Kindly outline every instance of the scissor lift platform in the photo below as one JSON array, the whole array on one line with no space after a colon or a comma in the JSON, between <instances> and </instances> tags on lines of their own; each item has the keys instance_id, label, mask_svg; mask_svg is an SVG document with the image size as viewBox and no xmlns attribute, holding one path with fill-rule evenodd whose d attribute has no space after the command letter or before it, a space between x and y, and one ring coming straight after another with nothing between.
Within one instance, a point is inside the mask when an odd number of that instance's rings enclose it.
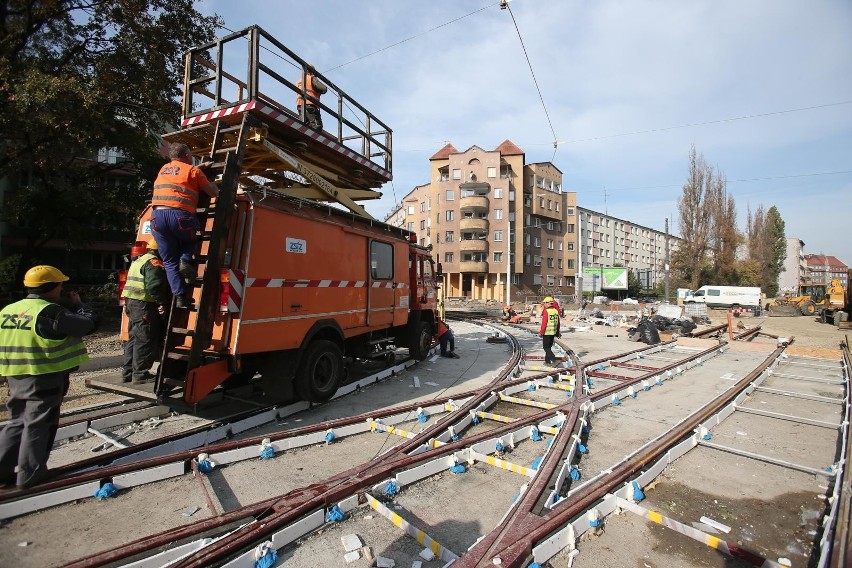
<instances>
[{"instance_id":1,"label":"scissor lift platform","mask_svg":"<svg viewBox=\"0 0 852 568\"><path fill-rule=\"evenodd\" d=\"M312 71L327 87L327 92L319 99L313 99L296 83L300 78L303 86L310 65L256 25L192 49L186 56L182 121L180 130L164 135L164 139L171 142L180 141L189 144L195 154L209 154L217 122L235 125L242 123L245 114L253 115L262 126L258 135L251 139L243 157L243 177L258 176L268 179L263 185L304 198L329 200L327 191L310 190L310 183L300 183L306 176L277 150L284 151L352 200L378 199L381 195L376 189L392 179L392 131L383 122L320 73ZM296 108L296 97L300 95L319 109L324 121L323 130L316 130L307 125L303 109Z\"/></svg>"}]
</instances>

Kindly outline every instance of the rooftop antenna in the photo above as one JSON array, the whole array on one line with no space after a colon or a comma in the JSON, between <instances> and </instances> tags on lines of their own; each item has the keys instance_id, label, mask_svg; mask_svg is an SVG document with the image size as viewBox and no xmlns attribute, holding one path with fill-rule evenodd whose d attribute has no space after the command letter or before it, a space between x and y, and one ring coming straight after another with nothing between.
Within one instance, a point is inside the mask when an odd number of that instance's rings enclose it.
<instances>
[{"instance_id":1,"label":"rooftop antenna","mask_svg":"<svg viewBox=\"0 0 852 568\"><path fill-rule=\"evenodd\" d=\"M605 203L605 215L608 215L607 195L606 189L604 186L603 191Z\"/></svg>"}]
</instances>

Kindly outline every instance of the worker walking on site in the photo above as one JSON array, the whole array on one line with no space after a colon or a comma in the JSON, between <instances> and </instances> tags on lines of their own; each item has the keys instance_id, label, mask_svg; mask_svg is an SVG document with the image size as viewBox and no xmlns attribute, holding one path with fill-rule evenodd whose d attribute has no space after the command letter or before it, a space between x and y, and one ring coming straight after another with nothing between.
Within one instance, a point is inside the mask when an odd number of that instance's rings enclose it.
<instances>
[{"instance_id":1,"label":"worker walking on site","mask_svg":"<svg viewBox=\"0 0 852 568\"><path fill-rule=\"evenodd\" d=\"M55 267L40 264L27 271L23 282L28 294L24 299L0 309L0 374L7 379L10 393L7 403L10 418L0 434L0 484L28 488L49 478L47 464L59 423L61 403L70 386L70 374L89 358L81 337L96 331L99 318L92 309L81 302L79 295L74 291L63 292L68 277Z\"/></svg>"},{"instance_id":2,"label":"worker walking on site","mask_svg":"<svg viewBox=\"0 0 852 568\"><path fill-rule=\"evenodd\" d=\"M316 130L322 130L323 126L322 121L321 114L316 102L311 100L311 96L318 101L321 95L327 93L327 86L315 75L316 71L312 65L307 64L305 70L305 80L299 79L296 84L299 91L296 102L297 110L301 116L303 105L305 110L303 120L312 128ZM308 97L303 99L303 84L304 86L304 94Z\"/></svg>"},{"instance_id":3,"label":"worker walking on site","mask_svg":"<svg viewBox=\"0 0 852 568\"><path fill-rule=\"evenodd\" d=\"M558 311L553 305L554 301L552 297L546 297L544 300L544 309L542 313L542 321L539 334L543 341L543 346L545 353L545 364L552 365L556 363L557 359L552 350L555 338L561 337L560 317Z\"/></svg>"},{"instance_id":4,"label":"worker walking on site","mask_svg":"<svg viewBox=\"0 0 852 568\"><path fill-rule=\"evenodd\" d=\"M183 143L176 143L171 146L169 154L171 161L162 167L154 183L152 204L153 208L152 221L152 233L159 248L159 252L177 308L188 308L192 302L186 297L186 287L184 279L193 279L198 276L192 261L196 246L196 233L199 227L199 222L196 214L199 196L201 191L214 198L218 196L219 190L198 167L192 165L193 158L189 146Z\"/></svg>"},{"instance_id":5,"label":"worker walking on site","mask_svg":"<svg viewBox=\"0 0 852 568\"><path fill-rule=\"evenodd\" d=\"M440 352L441 356L449 358L460 358L460 356L455 353L455 346L454 335L452 331L442 319L438 318L437 321L437 332L436 336L440 345Z\"/></svg>"},{"instance_id":6,"label":"worker walking on site","mask_svg":"<svg viewBox=\"0 0 852 568\"><path fill-rule=\"evenodd\" d=\"M124 355L122 371L122 381L143 384L156 378L149 372L160 351L164 330L163 316L170 299L169 289L164 266L157 253L158 249L157 242L151 239L146 243L139 243L131 250L135 255L128 271L126 283L120 296L125 299L125 312L129 320L128 339L124 346Z\"/></svg>"}]
</instances>

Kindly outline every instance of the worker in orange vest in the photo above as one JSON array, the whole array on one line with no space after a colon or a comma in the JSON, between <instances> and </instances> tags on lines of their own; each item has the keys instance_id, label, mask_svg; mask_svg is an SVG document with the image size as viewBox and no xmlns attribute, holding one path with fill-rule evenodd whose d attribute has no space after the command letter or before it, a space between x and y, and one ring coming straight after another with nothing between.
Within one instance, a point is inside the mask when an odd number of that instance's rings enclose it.
<instances>
[{"instance_id":1,"label":"worker in orange vest","mask_svg":"<svg viewBox=\"0 0 852 568\"><path fill-rule=\"evenodd\" d=\"M197 273L192 261L196 246L196 233L200 227L196 212L201 191L214 198L218 196L219 191L216 185L210 181L200 168L206 165L192 166L193 158L189 145L182 143L176 143L171 146L169 156L171 161L162 167L154 183L152 204L153 208L151 222L152 234L158 246L159 252L177 308L188 308L191 302L185 296L186 288L184 280L197 278Z\"/></svg>"},{"instance_id":2,"label":"worker in orange vest","mask_svg":"<svg viewBox=\"0 0 852 568\"><path fill-rule=\"evenodd\" d=\"M313 66L308 64L305 69L305 73L304 92L308 99L303 100L302 92L303 84L303 80L299 79L296 84L299 91L296 102L298 112L302 117L302 107L304 102L305 110L303 120L312 128L316 130L322 130L323 125L320 111L316 102L311 100L312 97L318 101L321 95L327 93L327 88L325 84L315 76L315 70Z\"/></svg>"}]
</instances>

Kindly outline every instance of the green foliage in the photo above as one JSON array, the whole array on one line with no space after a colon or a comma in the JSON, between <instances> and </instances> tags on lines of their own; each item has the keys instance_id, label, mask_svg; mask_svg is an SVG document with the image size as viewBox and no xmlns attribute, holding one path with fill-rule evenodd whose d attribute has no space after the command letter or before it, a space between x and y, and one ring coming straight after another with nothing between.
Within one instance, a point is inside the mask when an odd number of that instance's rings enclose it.
<instances>
[{"instance_id":1,"label":"green foliage","mask_svg":"<svg viewBox=\"0 0 852 568\"><path fill-rule=\"evenodd\" d=\"M635 271L627 269L627 273L628 281L627 292L628 296L634 298L640 294L641 290L641 284L639 279L635 272Z\"/></svg>"},{"instance_id":2,"label":"green foliage","mask_svg":"<svg viewBox=\"0 0 852 568\"><path fill-rule=\"evenodd\" d=\"M150 191L150 182L162 161L159 152L159 134L175 127L180 114L184 54L190 47L213 39L219 16L205 17L194 9L192 0L56 0L49 2L6 0L0 13L4 34L0 42L0 132L4 132L0 155L0 178L7 177L19 188L8 193L3 216L14 226L26 226L27 247L23 265L51 238L61 238L74 247L92 241L107 228L128 229ZM122 157L111 162L96 159L99 151L107 150ZM119 178L125 181L117 185L106 180Z\"/></svg>"},{"instance_id":3,"label":"green foliage","mask_svg":"<svg viewBox=\"0 0 852 568\"><path fill-rule=\"evenodd\" d=\"M118 298L119 290L117 273L111 273L108 277L108 282L100 286L93 286L86 291L86 302L93 302L116 303Z\"/></svg>"},{"instance_id":4,"label":"green foliage","mask_svg":"<svg viewBox=\"0 0 852 568\"><path fill-rule=\"evenodd\" d=\"M783 268L783 264L786 257L786 245L785 224L777 208L774 206L768 210L766 218L767 252L764 275L765 281L764 291L768 297L775 297L779 291L778 278Z\"/></svg>"}]
</instances>

